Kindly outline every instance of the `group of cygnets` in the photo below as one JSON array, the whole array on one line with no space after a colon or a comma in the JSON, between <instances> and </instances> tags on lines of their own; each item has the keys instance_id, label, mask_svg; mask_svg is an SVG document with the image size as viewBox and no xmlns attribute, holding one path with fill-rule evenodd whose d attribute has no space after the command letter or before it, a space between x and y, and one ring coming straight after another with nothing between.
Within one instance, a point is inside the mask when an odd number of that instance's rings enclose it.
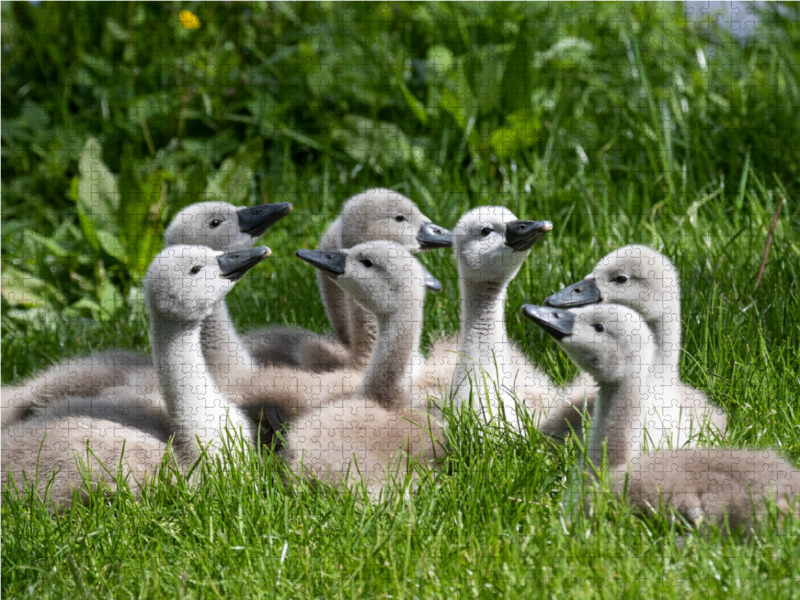
<instances>
[{"instance_id":1,"label":"group of cygnets","mask_svg":"<svg viewBox=\"0 0 800 600\"><path fill-rule=\"evenodd\" d=\"M726 430L727 416L700 392L680 381L681 323L678 272L668 258L645 246L626 246L605 256L588 277L548 297L541 306L525 304L521 312L552 337L583 373L570 385L559 387L507 337L504 313L506 292L536 242L554 227L548 221L519 220L506 207L484 206L465 212L451 232L431 222L409 198L388 189L372 189L350 198L323 236L318 250L297 250L296 256L317 269L320 293L335 334L323 335L299 328L271 327L240 336L232 322L224 300L239 279L271 253L256 241L293 208L287 203L240 208L221 202L199 202L178 213L166 232L166 246L149 267L144 284L153 357L117 350L62 362L20 385L2 388L2 485L22 488L23 476L58 506L71 503L73 487L86 493L87 477L115 489L118 477L125 477L135 494L166 459L186 472L204 453L226 461L235 454L220 450L237 436L247 444L268 443L283 455L296 477L340 486L362 481L373 500L391 483L404 480L410 459L435 468L445 449L443 432L451 412L442 406L471 407L489 427L498 427L502 434L525 435L531 422L541 433L561 439L572 433L584 440L584 419L591 418L584 468L593 473L607 460L613 491L644 513L664 505L693 525L747 525L767 511L769 497L783 513L796 512L793 502L800 486L800 472L775 452L702 447L702 441ZM420 351L425 294L443 287L414 256L417 252L452 247L456 258L460 291L460 334L435 342L426 358Z\"/></svg>"}]
</instances>

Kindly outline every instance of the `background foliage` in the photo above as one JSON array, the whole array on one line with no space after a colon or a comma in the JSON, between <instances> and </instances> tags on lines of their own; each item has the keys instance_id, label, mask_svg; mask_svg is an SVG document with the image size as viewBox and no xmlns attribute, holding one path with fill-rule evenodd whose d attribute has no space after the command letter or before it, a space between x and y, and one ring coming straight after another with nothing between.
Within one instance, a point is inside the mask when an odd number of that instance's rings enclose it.
<instances>
[{"instance_id":1,"label":"background foliage","mask_svg":"<svg viewBox=\"0 0 800 600\"><path fill-rule=\"evenodd\" d=\"M214 197L237 204L291 201L296 211L264 237L275 253L239 284L229 300L240 329L278 322L328 329L312 273L291 255L296 248L313 246L347 197L368 187L388 186L407 194L437 223L451 228L464 210L479 204L505 204L521 218L550 218L555 227L510 289L507 311L510 332L560 381L575 372L550 341L517 315L516 308L579 279L610 249L635 241L654 245L676 260L682 276L685 341L683 376L729 410L732 444L781 446L794 460L800 457L800 300L800 218L794 203L800 184L800 32L796 5L766 5L755 38L742 43L708 17L689 20L681 3L209 3L2 3L2 381L17 380L59 359L111 346L148 350L140 281L173 215L185 205ZM101 501L54 519L34 503L3 502L3 592L15 595L195 594L306 595L546 595L567 588L610 595L639 594L650 584L664 597L775 593L791 597L798 535L769 529L759 545L742 549L715 538L678 551L671 532L639 523L614 506L591 521L565 524L557 506L575 451L519 441L474 444L474 426L463 422L453 437L452 468L411 502L397 500L386 510L360 510L355 502L288 494L271 485L276 463L245 462L241 475L217 474L218 483L202 490L157 488L145 504ZM447 289L426 303L426 338L458 329L457 279L451 255L430 252L422 258ZM763 283L753 290L769 224L780 197L785 198ZM194 12L201 26L191 30L181 23L180 10ZM282 568L284 542L294 557Z\"/></svg>"}]
</instances>

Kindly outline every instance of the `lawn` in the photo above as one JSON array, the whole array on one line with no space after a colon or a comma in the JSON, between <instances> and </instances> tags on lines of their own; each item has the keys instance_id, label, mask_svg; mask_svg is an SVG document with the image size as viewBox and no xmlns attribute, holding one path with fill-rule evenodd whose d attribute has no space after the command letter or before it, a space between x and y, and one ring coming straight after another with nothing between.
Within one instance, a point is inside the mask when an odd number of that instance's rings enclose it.
<instances>
[{"instance_id":1,"label":"lawn","mask_svg":"<svg viewBox=\"0 0 800 600\"><path fill-rule=\"evenodd\" d=\"M517 312L521 303L536 302L589 273L599 258L622 244L647 243L674 259L681 275L684 342L680 374L727 410L730 430L724 445L778 449L800 463L800 145L800 12L791 6L765 8L758 37L742 44L721 28L685 19L681 4L512 4L184 3L180 4L2 4L2 383L16 382L58 360L111 347L149 351L141 285L144 270L161 245L165 225L182 206L212 197L238 204L290 201L295 210L263 237L274 252L229 294L230 312L242 332L273 322L329 331L312 268L292 256L297 248L313 248L347 197L369 187L388 186L410 196L433 221L448 228L471 206L502 203L522 218L551 220L555 229L536 247L509 291L506 313L510 335L560 383L578 372L547 336ZM565 513L561 503L578 458L577 444L556 445L533 432L526 440L481 431L472 415L462 414L449 429L449 452L439 472L424 472L417 492L391 495L379 505L363 504L357 494L283 487L281 461L268 452L242 451L232 472L204 463L200 485L154 483L138 503L125 491L52 515L34 498L4 492L2 507L2 593L4 597L392 597L658 597L663 598L800 597L800 523L764 523L750 543L688 535L683 546L665 519L642 520L603 496L589 515ZM426 299L424 343L458 328L458 285L453 255L441 251L420 256L445 290ZM762 280L756 285L771 222L783 197Z\"/></svg>"}]
</instances>

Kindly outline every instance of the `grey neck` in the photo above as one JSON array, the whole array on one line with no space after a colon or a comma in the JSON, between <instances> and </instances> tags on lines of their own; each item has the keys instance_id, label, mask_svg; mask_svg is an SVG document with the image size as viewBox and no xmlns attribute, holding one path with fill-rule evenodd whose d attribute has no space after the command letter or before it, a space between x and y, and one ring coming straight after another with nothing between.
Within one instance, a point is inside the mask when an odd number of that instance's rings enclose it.
<instances>
[{"instance_id":1,"label":"grey neck","mask_svg":"<svg viewBox=\"0 0 800 600\"><path fill-rule=\"evenodd\" d=\"M648 407L649 395L644 383L639 376L628 378L619 384L601 385L595 404L590 437L588 444L588 457L599 470L602 460L602 444L607 441L607 452L609 468L613 468L627 462L641 453L646 413Z\"/></svg>"},{"instance_id":2,"label":"grey neck","mask_svg":"<svg viewBox=\"0 0 800 600\"><path fill-rule=\"evenodd\" d=\"M361 389L362 394L377 401L384 408L400 408L407 405L411 400L412 388L412 355L418 352L421 334L421 316L409 319L408 315L413 315L414 311L410 310L390 315L383 315L377 318L377 339Z\"/></svg>"},{"instance_id":3,"label":"grey neck","mask_svg":"<svg viewBox=\"0 0 800 600\"><path fill-rule=\"evenodd\" d=\"M647 321L648 325L653 333L659 356L655 363L668 366L670 370L677 372L680 358L681 342L681 327L680 304L679 299L669 303L667 308L661 316Z\"/></svg>"},{"instance_id":4,"label":"grey neck","mask_svg":"<svg viewBox=\"0 0 800 600\"><path fill-rule=\"evenodd\" d=\"M230 317L226 302L222 300L216 304L212 313L202 324L201 335L202 351L207 365L218 382L232 372L237 365L253 365L253 358L246 348L237 331Z\"/></svg>"},{"instance_id":5,"label":"grey neck","mask_svg":"<svg viewBox=\"0 0 800 600\"><path fill-rule=\"evenodd\" d=\"M181 445L185 453L197 456L196 440L205 445L211 442L220 443L222 438L221 431L228 423L229 413L231 418L238 417L236 409L221 392L207 368L201 345L200 324L163 319L155 313L151 318L151 340L153 357L168 412L175 423L174 431L177 444ZM245 431L245 436L251 435L250 431Z\"/></svg>"},{"instance_id":6,"label":"grey neck","mask_svg":"<svg viewBox=\"0 0 800 600\"><path fill-rule=\"evenodd\" d=\"M459 348L460 356L454 382L458 387L457 397L466 396L469 392L469 377L474 377L471 372L474 367L483 367L490 375L494 376L496 360L499 367L505 362L503 357L509 342L505 325L504 311L507 283L500 282L461 280L461 328Z\"/></svg>"},{"instance_id":7,"label":"grey neck","mask_svg":"<svg viewBox=\"0 0 800 600\"><path fill-rule=\"evenodd\" d=\"M347 298L347 306L349 315L351 348L354 366L360 368L367 368L372 354L375 349L380 327L376 318L373 314L367 311L351 298Z\"/></svg>"}]
</instances>

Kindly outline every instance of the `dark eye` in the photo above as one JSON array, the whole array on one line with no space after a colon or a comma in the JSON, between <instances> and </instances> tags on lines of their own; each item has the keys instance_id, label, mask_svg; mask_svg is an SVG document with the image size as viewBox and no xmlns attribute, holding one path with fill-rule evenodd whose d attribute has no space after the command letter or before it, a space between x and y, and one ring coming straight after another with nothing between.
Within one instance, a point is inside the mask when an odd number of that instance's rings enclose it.
<instances>
[{"instance_id":1,"label":"dark eye","mask_svg":"<svg viewBox=\"0 0 800 600\"><path fill-rule=\"evenodd\" d=\"M371 268L373 267L373 263L372 261L368 259L363 259L365 260L359 261L367 268Z\"/></svg>"},{"instance_id":2,"label":"dark eye","mask_svg":"<svg viewBox=\"0 0 800 600\"><path fill-rule=\"evenodd\" d=\"M197 274L201 271L203 267L200 265L196 265L191 268L190 272L192 275L196 275Z\"/></svg>"},{"instance_id":3,"label":"dark eye","mask_svg":"<svg viewBox=\"0 0 800 600\"><path fill-rule=\"evenodd\" d=\"M493 229L490 227L485 227L480 232L482 237L485 237L489 235L493 232Z\"/></svg>"},{"instance_id":4,"label":"dark eye","mask_svg":"<svg viewBox=\"0 0 800 600\"><path fill-rule=\"evenodd\" d=\"M403 222L406 220L405 216L401 215L399 215L395 217L395 220L398 222Z\"/></svg>"},{"instance_id":5,"label":"dark eye","mask_svg":"<svg viewBox=\"0 0 800 600\"><path fill-rule=\"evenodd\" d=\"M219 226L223 221L220 219L213 219L210 223L210 227L213 228L215 228Z\"/></svg>"},{"instance_id":6,"label":"dark eye","mask_svg":"<svg viewBox=\"0 0 800 600\"><path fill-rule=\"evenodd\" d=\"M623 275L619 275L613 280L617 283L620 284L624 284L628 280L627 276Z\"/></svg>"},{"instance_id":7,"label":"dark eye","mask_svg":"<svg viewBox=\"0 0 800 600\"><path fill-rule=\"evenodd\" d=\"M599 333L604 332L605 328L602 324L598 323L593 326L595 330L595 331Z\"/></svg>"}]
</instances>

